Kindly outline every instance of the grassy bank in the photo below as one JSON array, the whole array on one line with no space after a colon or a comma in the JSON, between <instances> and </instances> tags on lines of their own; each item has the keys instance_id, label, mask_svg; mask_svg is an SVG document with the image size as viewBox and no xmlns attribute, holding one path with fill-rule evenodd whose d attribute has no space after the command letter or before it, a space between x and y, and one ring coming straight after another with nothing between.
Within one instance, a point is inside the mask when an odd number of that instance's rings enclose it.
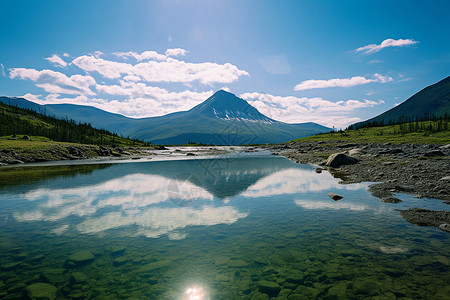
<instances>
[{"instance_id":1,"label":"grassy bank","mask_svg":"<svg viewBox=\"0 0 450 300\"><path fill-rule=\"evenodd\" d=\"M28 136L27 140L20 135L14 138L10 136L0 137L0 162L10 164L12 160L18 160L24 162L47 161L86 158L95 158L101 156L116 156L139 155L144 155L147 153L140 151L143 149L149 149L154 148L151 146L142 148L126 146L112 148L94 145L89 145L76 143L60 142L53 141L45 137L35 136Z\"/></svg>"},{"instance_id":2,"label":"grassy bank","mask_svg":"<svg viewBox=\"0 0 450 300\"><path fill-rule=\"evenodd\" d=\"M377 127L363 128L352 130L348 130L338 132L322 134L294 140L291 142L296 142L307 141L311 142L316 141L340 141L352 143L384 143L388 142L396 144L410 144L414 143L423 144L450 144L450 130L444 130L437 132L433 132L433 130L427 130L426 128L436 128L438 121L427 121L425 122L418 122L425 130L419 130L415 132L408 132L404 128L409 128L411 124L403 124Z\"/></svg>"}]
</instances>

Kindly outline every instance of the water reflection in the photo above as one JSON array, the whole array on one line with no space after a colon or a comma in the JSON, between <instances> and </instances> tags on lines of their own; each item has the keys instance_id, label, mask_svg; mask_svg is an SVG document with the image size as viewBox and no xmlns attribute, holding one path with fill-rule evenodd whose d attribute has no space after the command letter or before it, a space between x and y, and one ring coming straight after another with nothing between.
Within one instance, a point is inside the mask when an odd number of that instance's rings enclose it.
<instances>
[{"instance_id":1,"label":"water reflection","mask_svg":"<svg viewBox=\"0 0 450 300\"><path fill-rule=\"evenodd\" d=\"M238 207L231 199L238 195L244 198L271 197L294 194L310 194L331 189L348 190L363 189L362 185L341 185L329 173L316 174L311 166L294 164L286 159L275 157L243 157L230 159L174 161L113 165L105 169L96 170L90 175L77 175L69 180L62 178L53 180L37 186L22 186L20 195L9 195L30 204L13 212L14 219L21 222L31 222L42 221L54 223L53 234L61 235L70 230L85 234L95 234L119 230L130 236L144 236L154 238L166 235L171 239L182 239L186 237L186 228L192 226L209 226L221 224L232 224L248 216L251 211L248 207ZM338 209L365 210L364 206L359 204L296 200L296 204L306 209L321 209L325 208Z\"/></svg>"}]
</instances>

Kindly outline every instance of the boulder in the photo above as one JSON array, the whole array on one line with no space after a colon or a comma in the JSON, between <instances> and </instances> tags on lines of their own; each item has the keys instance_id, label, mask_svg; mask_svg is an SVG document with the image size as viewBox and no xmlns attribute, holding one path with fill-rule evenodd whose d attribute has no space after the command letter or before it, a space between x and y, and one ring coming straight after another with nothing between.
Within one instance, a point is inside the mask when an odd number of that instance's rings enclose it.
<instances>
[{"instance_id":1,"label":"boulder","mask_svg":"<svg viewBox=\"0 0 450 300\"><path fill-rule=\"evenodd\" d=\"M343 165L349 165L358 163L358 160L350 156L346 155L342 153L336 153L329 156L325 165L329 167L337 168Z\"/></svg>"},{"instance_id":2,"label":"boulder","mask_svg":"<svg viewBox=\"0 0 450 300\"><path fill-rule=\"evenodd\" d=\"M43 300L52 300L56 298L57 290L58 289L54 286L46 283L35 283L26 287L27 294L30 299Z\"/></svg>"},{"instance_id":3,"label":"boulder","mask_svg":"<svg viewBox=\"0 0 450 300\"><path fill-rule=\"evenodd\" d=\"M341 196L335 193L330 192L328 195L330 198L336 201L337 201L343 198L343 196Z\"/></svg>"}]
</instances>

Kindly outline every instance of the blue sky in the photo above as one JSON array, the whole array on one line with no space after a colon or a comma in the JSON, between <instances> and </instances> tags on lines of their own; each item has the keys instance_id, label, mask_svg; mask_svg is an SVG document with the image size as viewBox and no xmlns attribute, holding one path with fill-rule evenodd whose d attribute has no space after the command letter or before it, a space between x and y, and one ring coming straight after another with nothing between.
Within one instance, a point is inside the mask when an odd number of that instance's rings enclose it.
<instances>
[{"instance_id":1,"label":"blue sky","mask_svg":"<svg viewBox=\"0 0 450 300\"><path fill-rule=\"evenodd\" d=\"M421 89L450 75L450 1L161 1L92 1L0 1L0 38L0 95L21 96L39 103L72 103L92 106L133 117L156 116L193 107L221 88L228 89L274 119L294 123L313 121L324 125L340 127L374 116L395 106Z\"/></svg>"}]
</instances>

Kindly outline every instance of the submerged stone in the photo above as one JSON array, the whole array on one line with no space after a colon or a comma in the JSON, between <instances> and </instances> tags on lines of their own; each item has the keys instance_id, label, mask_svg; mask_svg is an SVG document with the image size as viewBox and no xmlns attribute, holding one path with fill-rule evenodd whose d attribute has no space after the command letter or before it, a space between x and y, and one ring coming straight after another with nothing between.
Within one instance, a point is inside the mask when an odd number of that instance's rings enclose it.
<instances>
[{"instance_id":1,"label":"submerged stone","mask_svg":"<svg viewBox=\"0 0 450 300\"><path fill-rule=\"evenodd\" d=\"M26 287L27 294L30 299L35 300L52 300L56 298L57 291L56 287L50 284L44 283L35 283Z\"/></svg>"},{"instance_id":2,"label":"submerged stone","mask_svg":"<svg viewBox=\"0 0 450 300\"><path fill-rule=\"evenodd\" d=\"M303 283L305 279L305 277L303 273L299 271L292 271L286 274L286 280L287 282L296 283Z\"/></svg>"},{"instance_id":3,"label":"submerged stone","mask_svg":"<svg viewBox=\"0 0 450 300\"><path fill-rule=\"evenodd\" d=\"M249 265L246 261L242 260L229 260L227 264L228 264L229 267L236 268L245 267Z\"/></svg>"},{"instance_id":4,"label":"submerged stone","mask_svg":"<svg viewBox=\"0 0 450 300\"><path fill-rule=\"evenodd\" d=\"M281 288L276 282L274 282L263 280L261 280L257 282L257 286L260 291L267 294L271 296L276 296L280 292Z\"/></svg>"},{"instance_id":5,"label":"submerged stone","mask_svg":"<svg viewBox=\"0 0 450 300\"><path fill-rule=\"evenodd\" d=\"M361 294L373 296L378 295L380 291L380 287L378 282L367 280L358 280L360 281L355 281L353 285L353 288L356 293L357 294Z\"/></svg>"},{"instance_id":6,"label":"submerged stone","mask_svg":"<svg viewBox=\"0 0 450 300\"><path fill-rule=\"evenodd\" d=\"M113 265L115 266L119 266L124 264L130 260L126 257L118 257L113 260Z\"/></svg>"},{"instance_id":7,"label":"submerged stone","mask_svg":"<svg viewBox=\"0 0 450 300\"><path fill-rule=\"evenodd\" d=\"M88 279L88 277L84 274L80 272L75 272L71 274L70 279L71 283L82 283L87 281Z\"/></svg>"},{"instance_id":8,"label":"submerged stone","mask_svg":"<svg viewBox=\"0 0 450 300\"><path fill-rule=\"evenodd\" d=\"M112 246L111 249L111 254L114 255L123 255L126 250L126 246Z\"/></svg>"},{"instance_id":9,"label":"submerged stone","mask_svg":"<svg viewBox=\"0 0 450 300\"><path fill-rule=\"evenodd\" d=\"M92 261L96 258L95 257L90 251L84 250L83 251L79 251L71 255L67 258L67 263L69 264L71 263L75 265L80 265L91 262Z\"/></svg>"},{"instance_id":10,"label":"submerged stone","mask_svg":"<svg viewBox=\"0 0 450 300\"><path fill-rule=\"evenodd\" d=\"M13 262L11 263L7 263L3 265L2 265L1 269L7 271L12 270L16 268L22 264L22 262Z\"/></svg>"},{"instance_id":11,"label":"submerged stone","mask_svg":"<svg viewBox=\"0 0 450 300\"><path fill-rule=\"evenodd\" d=\"M162 261L153 262L145 265L141 267L136 271L139 273L143 273L147 272L164 268L168 267L172 262L173 261L167 260L160 260Z\"/></svg>"}]
</instances>

